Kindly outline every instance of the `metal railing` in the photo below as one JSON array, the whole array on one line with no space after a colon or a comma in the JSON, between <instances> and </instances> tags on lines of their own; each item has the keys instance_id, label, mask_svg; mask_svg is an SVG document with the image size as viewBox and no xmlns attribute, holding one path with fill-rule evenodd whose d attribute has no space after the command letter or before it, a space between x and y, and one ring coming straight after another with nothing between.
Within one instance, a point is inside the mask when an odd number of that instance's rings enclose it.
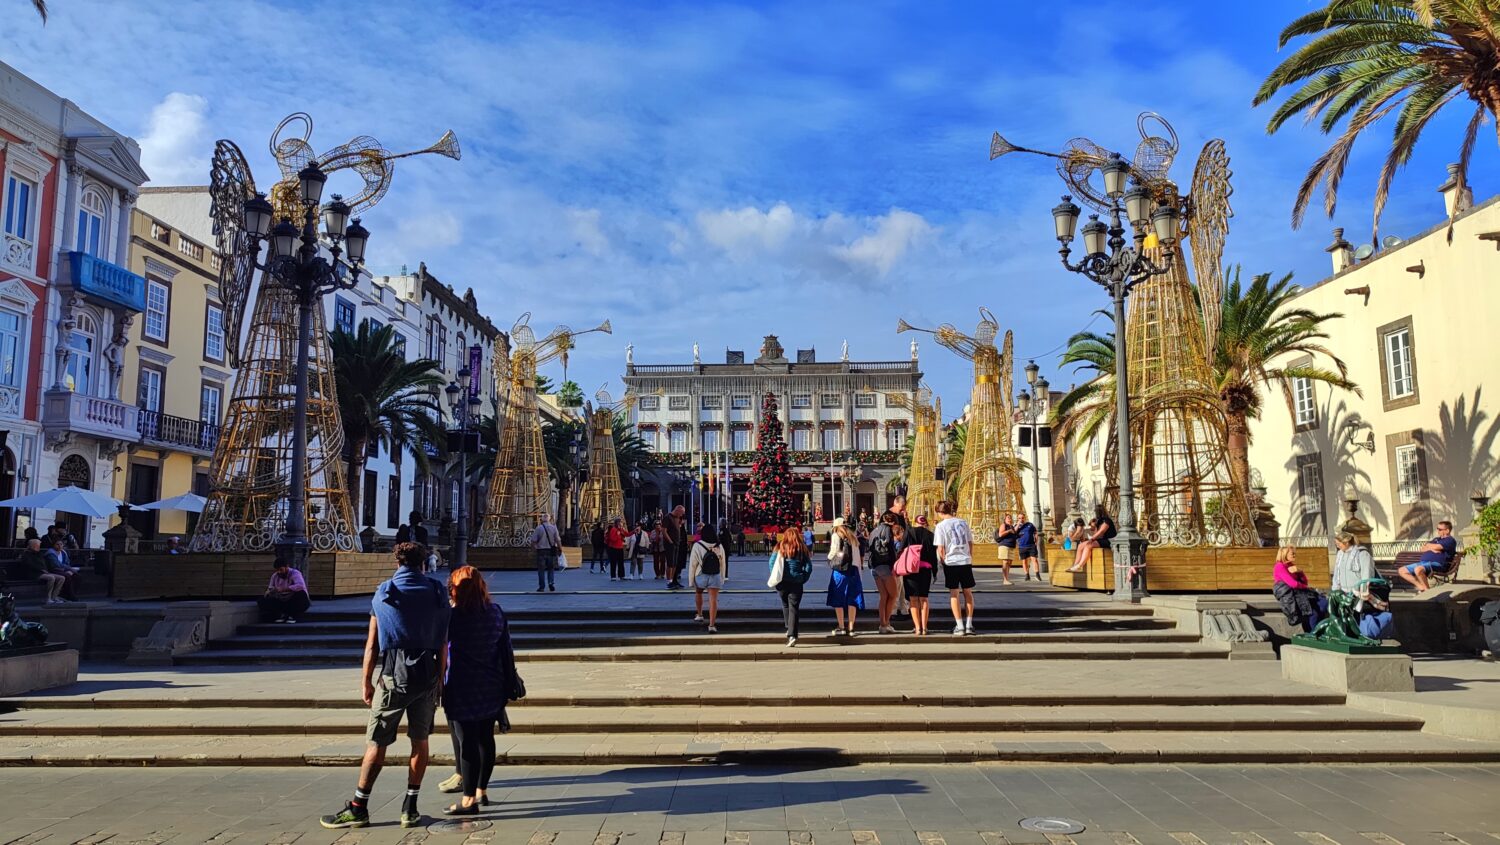
<instances>
[{"instance_id":1,"label":"metal railing","mask_svg":"<svg viewBox=\"0 0 1500 845\"><path fill-rule=\"evenodd\" d=\"M215 449L220 431L220 425L182 418L140 408L137 419L137 430L144 440L171 446L177 446L210 452Z\"/></svg>"}]
</instances>

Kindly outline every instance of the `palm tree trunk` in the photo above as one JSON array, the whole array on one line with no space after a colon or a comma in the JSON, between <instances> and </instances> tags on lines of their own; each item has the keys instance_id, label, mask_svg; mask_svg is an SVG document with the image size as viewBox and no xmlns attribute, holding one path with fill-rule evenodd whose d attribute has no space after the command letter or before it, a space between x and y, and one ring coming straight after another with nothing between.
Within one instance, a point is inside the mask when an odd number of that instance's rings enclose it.
<instances>
[{"instance_id":1,"label":"palm tree trunk","mask_svg":"<svg viewBox=\"0 0 1500 845\"><path fill-rule=\"evenodd\" d=\"M363 437L351 443L353 451L348 463L349 473L346 485L356 524L360 522L362 515L361 501L363 490L363 481L364 471L367 461L368 440Z\"/></svg>"},{"instance_id":2,"label":"palm tree trunk","mask_svg":"<svg viewBox=\"0 0 1500 845\"><path fill-rule=\"evenodd\" d=\"M1227 448L1230 468L1234 483L1238 485L1241 492L1248 492L1250 473L1248 457L1249 429L1248 418L1244 411L1226 410Z\"/></svg>"}]
</instances>

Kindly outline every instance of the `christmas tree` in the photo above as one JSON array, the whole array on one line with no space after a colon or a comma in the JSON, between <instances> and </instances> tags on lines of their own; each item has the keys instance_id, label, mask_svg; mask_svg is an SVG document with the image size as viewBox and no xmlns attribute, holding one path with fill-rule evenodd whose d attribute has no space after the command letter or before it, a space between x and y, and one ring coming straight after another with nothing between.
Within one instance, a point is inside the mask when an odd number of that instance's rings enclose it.
<instances>
[{"instance_id":1,"label":"christmas tree","mask_svg":"<svg viewBox=\"0 0 1500 845\"><path fill-rule=\"evenodd\" d=\"M791 487L792 478L782 424L778 416L778 407L774 394L768 392L763 399L762 416L757 432L756 456L753 460L747 488L743 498L746 521L751 524L785 527L799 523L799 516L794 504Z\"/></svg>"}]
</instances>

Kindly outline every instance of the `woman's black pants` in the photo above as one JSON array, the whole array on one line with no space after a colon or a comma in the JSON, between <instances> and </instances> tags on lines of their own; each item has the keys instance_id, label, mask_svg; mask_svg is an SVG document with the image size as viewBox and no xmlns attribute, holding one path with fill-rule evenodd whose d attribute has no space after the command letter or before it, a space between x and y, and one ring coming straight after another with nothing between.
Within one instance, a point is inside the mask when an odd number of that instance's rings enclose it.
<instances>
[{"instance_id":1,"label":"woman's black pants","mask_svg":"<svg viewBox=\"0 0 1500 845\"><path fill-rule=\"evenodd\" d=\"M800 603L803 597L803 585L783 583L777 587L782 603L785 628L788 637L797 637L799 628L799 615Z\"/></svg>"},{"instance_id":2,"label":"woman's black pants","mask_svg":"<svg viewBox=\"0 0 1500 845\"><path fill-rule=\"evenodd\" d=\"M487 787L492 775L496 757L496 746L494 734L496 718L450 722L458 761L458 770L463 782L463 796L474 797L478 789Z\"/></svg>"},{"instance_id":3,"label":"woman's black pants","mask_svg":"<svg viewBox=\"0 0 1500 845\"><path fill-rule=\"evenodd\" d=\"M610 547L608 550L608 557L610 568L610 576L621 580L625 579L624 552L623 548L616 548Z\"/></svg>"}]
</instances>

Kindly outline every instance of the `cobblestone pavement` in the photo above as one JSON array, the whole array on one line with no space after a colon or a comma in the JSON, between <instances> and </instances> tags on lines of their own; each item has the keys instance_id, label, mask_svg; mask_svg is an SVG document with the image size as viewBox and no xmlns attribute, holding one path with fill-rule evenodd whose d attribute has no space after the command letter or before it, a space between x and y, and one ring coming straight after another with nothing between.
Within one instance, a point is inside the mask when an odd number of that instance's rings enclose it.
<instances>
[{"instance_id":1,"label":"cobblestone pavement","mask_svg":"<svg viewBox=\"0 0 1500 845\"><path fill-rule=\"evenodd\" d=\"M503 767L496 772L486 830L449 833L431 827L403 830L396 826L401 774L390 770L376 786L371 828L342 832L319 829L315 816L340 806L352 787L354 771L289 769L63 770L0 771L0 843L52 845L232 843L236 845L380 845L384 843L526 843L532 845L1081 845L1500 845L1500 767L988 766L861 766L815 769L735 767ZM1028 832L1018 822L1028 817L1061 817L1083 823L1085 831L1072 835ZM443 772L432 771L421 803L431 825L448 799L434 788Z\"/></svg>"}]
</instances>

